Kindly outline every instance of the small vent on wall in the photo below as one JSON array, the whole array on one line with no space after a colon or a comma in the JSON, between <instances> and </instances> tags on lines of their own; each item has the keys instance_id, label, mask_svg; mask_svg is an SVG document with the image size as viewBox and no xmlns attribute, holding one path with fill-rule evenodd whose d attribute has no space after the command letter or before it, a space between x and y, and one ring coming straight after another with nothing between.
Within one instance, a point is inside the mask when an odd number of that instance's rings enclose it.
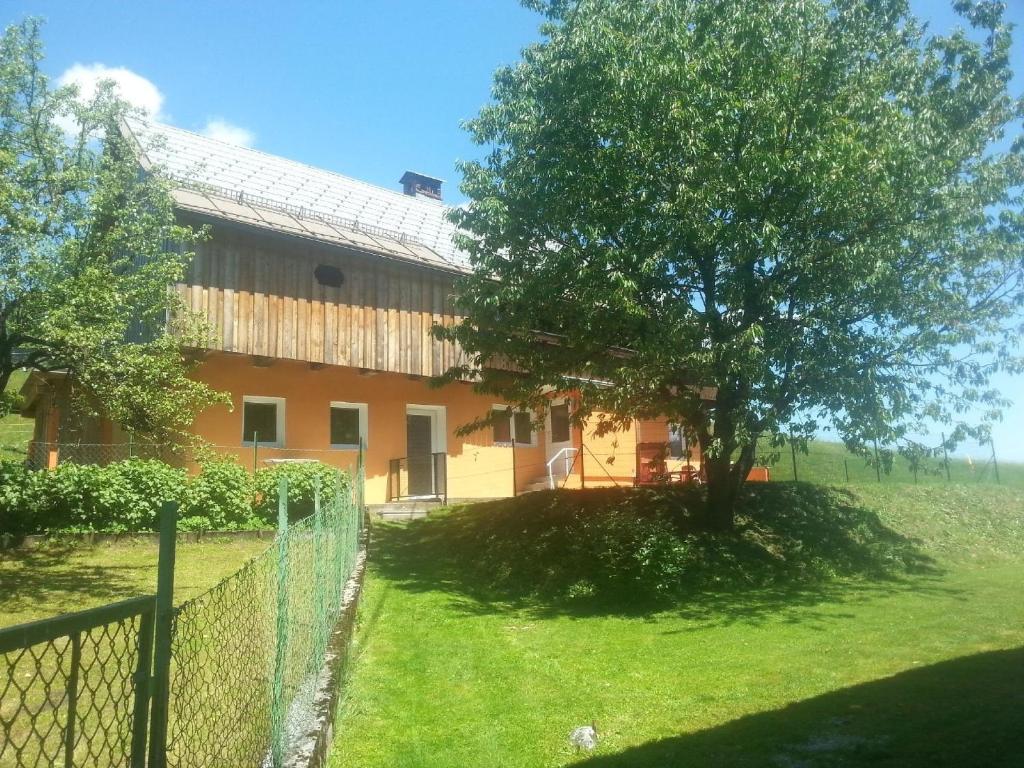
<instances>
[{"instance_id":1,"label":"small vent on wall","mask_svg":"<svg viewBox=\"0 0 1024 768\"><path fill-rule=\"evenodd\" d=\"M314 269L314 276L318 283L326 287L332 287L336 288L342 286L344 282L344 275L341 270L333 266L321 264Z\"/></svg>"}]
</instances>

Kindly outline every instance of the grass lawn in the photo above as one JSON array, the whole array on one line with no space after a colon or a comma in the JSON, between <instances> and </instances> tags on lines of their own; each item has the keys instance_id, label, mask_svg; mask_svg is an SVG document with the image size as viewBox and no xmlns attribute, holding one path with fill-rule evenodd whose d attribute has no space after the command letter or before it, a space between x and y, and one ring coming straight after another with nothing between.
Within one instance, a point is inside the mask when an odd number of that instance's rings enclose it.
<instances>
[{"instance_id":1,"label":"grass lawn","mask_svg":"<svg viewBox=\"0 0 1024 768\"><path fill-rule=\"evenodd\" d=\"M412 524L375 524L367 584L357 637L357 656L339 718L332 761L334 768L462 766L770 766L814 768L829 766L1024 766L1024 492L1008 488L863 486L837 491L810 485L771 484L754 490L747 507L762 512L741 518L738 537L700 536L678 521L686 496L556 492L458 509ZM683 560L660 553L656 524L640 526L640 560L616 560L614 542L600 541L600 530L622 537L621 521L645 514L675 519ZM596 720L601 743L591 755L576 755L567 743L571 728ZM657 563L684 562L676 578L690 588L666 593Z\"/></svg>"},{"instance_id":2,"label":"grass lawn","mask_svg":"<svg viewBox=\"0 0 1024 768\"><path fill-rule=\"evenodd\" d=\"M874 467L862 457L849 453L842 443L816 440L810 443L806 454L798 451L796 456L797 476L800 481L827 484L878 484L879 480ZM975 447L970 459L965 456L949 456L949 477L954 484L988 486L1000 484L1024 489L1024 464L1002 460L995 467L991 462L991 453L988 446ZM775 457L770 463L772 480L793 481L793 463L789 445L774 449L766 439L761 443L760 454L763 458ZM948 483L942 456L925 458L919 468L916 485L944 485ZM898 454L893 456L889 473L880 472L882 484L915 484L915 478L908 460ZM996 478L997 469L999 477L998 484Z\"/></svg>"},{"instance_id":3,"label":"grass lawn","mask_svg":"<svg viewBox=\"0 0 1024 768\"><path fill-rule=\"evenodd\" d=\"M32 419L24 418L19 413L14 413L0 417L0 459L11 459L22 460L26 458L27 446L32 437L34 423ZM28 376L27 371L17 370L12 374L7 387L7 392L18 392L21 388Z\"/></svg>"},{"instance_id":4,"label":"grass lawn","mask_svg":"<svg viewBox=\"0 0 1024 768\"><path fill-rule=\"evenodd\" d=\"M0 626L6 626L100 605L138 595L154 593L156 585L157 544L131 541L90 546L73 546L53 543L29 550L0 552ZM198 543L178 543L175 576L175 602L179 603L203 592L240 568L243 563L269 546L268 540L211 539Z\"/></svg>"}]
</instances>

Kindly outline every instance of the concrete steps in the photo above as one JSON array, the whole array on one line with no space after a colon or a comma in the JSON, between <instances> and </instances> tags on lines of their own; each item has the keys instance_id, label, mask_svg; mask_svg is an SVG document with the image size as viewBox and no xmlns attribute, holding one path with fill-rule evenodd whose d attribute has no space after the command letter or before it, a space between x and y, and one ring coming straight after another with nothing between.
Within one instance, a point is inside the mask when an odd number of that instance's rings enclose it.
<instances>
[{"instance_id":1,"label":"concrete steps","mask_svg":"<svg viewBox=\"0 0 1024 768\"><path fill-rule=\"evenodd\" d=\"M381 504L371 504L367 505L368 512L373 516L383 520L394 521L419 519L427 517L429 512L442 506L442 501L431 499L424 500L423 499L397 501Z\"/></svg>"}]
</instances>

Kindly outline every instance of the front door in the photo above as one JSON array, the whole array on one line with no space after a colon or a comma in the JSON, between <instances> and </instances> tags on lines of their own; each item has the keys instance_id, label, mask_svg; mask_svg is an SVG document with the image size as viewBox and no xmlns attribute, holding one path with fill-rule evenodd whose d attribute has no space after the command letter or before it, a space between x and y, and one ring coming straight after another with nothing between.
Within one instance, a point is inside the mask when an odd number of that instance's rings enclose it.
<instances>
[{"instance_id":1,"label":"front door","mask_svg":"<svg viewBox=\"0 0 1024 768\"><path fill-rule=\"evenodd\" d=\"M434 430L432 416L428 414L414 413L407 413L407 454L408 496L427 496L434 495L432 443Z\"/></svg>"},{"instance_id":2,"label":"front door","mask_svg":"<svg viewBox=\"0 0 1024 768\"><path fill-rule=\"evenodd\" d=\"M565 450L573 447L570 419L569 400L565 399L560 401L554 401L550 404L547 419L547 458L550 464L551 477L556 481L563 479L570 473L574 458L573 452Z\"/></svg>"}]
</instances>

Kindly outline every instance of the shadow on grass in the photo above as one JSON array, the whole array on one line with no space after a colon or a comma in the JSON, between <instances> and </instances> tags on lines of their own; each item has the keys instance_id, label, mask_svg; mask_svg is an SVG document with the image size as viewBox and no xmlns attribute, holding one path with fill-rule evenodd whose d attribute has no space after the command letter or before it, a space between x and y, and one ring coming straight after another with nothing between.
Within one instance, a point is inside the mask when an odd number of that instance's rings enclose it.
<instances>
[{"instance_id":1,"label":"shadow on grass","mask_svg":"<svg viewBox=\"0 0 1024 768\"><path fill-rule=\"evenodd\" d=\"M40 604L53 605L56 612L75 611L87 606L123 599L126 595L137 593L137 574L141 566L134 564L111 564L98 565L67 562L73 553L81 551L81 547L75 544L54 543L25 550L12 550L0 552L0 625L4 624L4 614L15 614Z\"/></svg>"},{"instance_id":2,"label":"shadow on grass","mask_svg":"<svg viewBox=\"0 0 1024 768\"><path fill-rule=\"evenodd\" d=\"M574 764L588 768L662 768L666 766L778 766L782 768L823 768L827 766L913 768L1010 768L1024 765L1024 648L978 654L935 664L795 703L779 710L748 716L708 730L652 742L614 754L594 756Z\"/></svg>"},{"instance_id":3,"label":"shadow on grass","mask_svg":"<svg viewBox=\"0 0 1024 768\"><path fill-rule=\"evenodd\" d=\"M826 601L865 599L880 592L908 589L937 590L938 568L916 542L885 526L875 513L856 504L853 496L844 490L808 485L753 486L743 498L735 531L725 534L707 532L698 521L702 500L697 490L676 488L587 490L542 492L507 500L470 505L410 524L376 524L371 557L379 573L401 588L413 591L446 591L459 600L462 610L486 613L524 607L543 614L588 615L643 615L672 609L699 621L716 623L755 619L790 606L804 608Z\"/></svg>"}]
</instances>

